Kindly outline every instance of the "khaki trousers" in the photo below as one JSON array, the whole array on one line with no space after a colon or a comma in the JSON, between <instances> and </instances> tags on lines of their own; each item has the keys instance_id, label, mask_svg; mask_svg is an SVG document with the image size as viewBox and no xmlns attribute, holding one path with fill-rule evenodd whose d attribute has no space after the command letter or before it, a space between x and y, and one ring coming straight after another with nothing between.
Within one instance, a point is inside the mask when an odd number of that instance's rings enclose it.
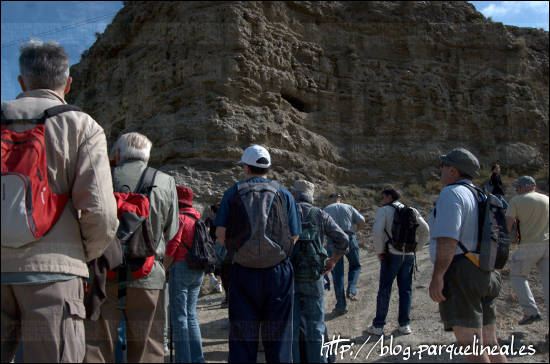
<instances>
[{"instance_id":1,"label":"khaki trousers","mask_svg":"<svg viewBox=\"0 0 550 364\"><path fill-rule=\"evenodd\" d=\"M106 286L107 299L101 307L101 314L97 321L85 320L86 336L86 354L84 359L85 363L108 362L115 362L115 346L117 338L117 330L123 312L126 318L127 350L127 362L139 362L164 363L164 295L161 290L153 290L133 288L127 288L126 307L124 311L117 309L117 284L108 282Z\"/></svg>"},{"instance_id":2,"label":"khaki trousers","mask_svg":"<svg viewBox=\"0 0 550 364\"><path fill-rule=\"evenodd\" d=\"M50 283L25 285L1 285L1 362L10 362L13 358L20 342L23 347L23 362L82 362L85 351L84 321L85 317L83 282L81 278L75 278L70 280Z\"/></svg>"}]
</instances>

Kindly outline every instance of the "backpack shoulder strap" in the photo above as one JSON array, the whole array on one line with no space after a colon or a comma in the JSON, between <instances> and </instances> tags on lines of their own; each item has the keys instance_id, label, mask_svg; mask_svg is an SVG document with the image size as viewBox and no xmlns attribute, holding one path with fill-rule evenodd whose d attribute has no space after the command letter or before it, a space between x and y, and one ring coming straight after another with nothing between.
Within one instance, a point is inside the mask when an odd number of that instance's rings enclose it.
<instances>
[{"instance_id":1,"label":"backpack shoulder strap","mask_svg":"<svg viewBox=\"0 0 550 364\"><path fill-rule=\"evenodd\" d=\"M66 104L62 104L49 108L45 110L43 116L39 118L27 119L7 119L4 114L3 109L1 115L1 124L6 125L17 123L27 123L44 124L47 119L62 113L70 111L82 111L80 108L74 105Z\"/></svg>"},{"instance_id":2,"label":"backpack shoulder strap","mask_svg":"<svg viewBox=\"0 0 550 364\"><path fill-rule=\"evenodd\" d=\"M314 216L316 216L320 211L321 210L317 207L312 207L309 212L305 219L304 218L304 223L309 223L313 221Z\"/></svg>"},{"instance_id":3,"label":"backpack shoulder strap","mask_svg":"<svg viewBox=\"0 0 550 364\"><path fill-rule=\"evenodd\" d=\"M141 193L145 194L149 199L151 191L154 186L154 181L156 177L158 170L150 167L146 167L146 168L142 174L139 182L135 189L135 193Z\"/></svg>"}]
</instances>

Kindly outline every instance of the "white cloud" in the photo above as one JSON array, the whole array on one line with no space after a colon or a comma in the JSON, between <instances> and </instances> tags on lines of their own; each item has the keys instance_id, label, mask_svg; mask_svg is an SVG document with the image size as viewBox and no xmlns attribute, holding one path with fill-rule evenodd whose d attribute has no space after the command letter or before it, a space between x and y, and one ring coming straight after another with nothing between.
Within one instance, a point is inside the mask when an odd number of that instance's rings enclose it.
<instances>
[{"instance_id":1,"label":"white cloud","mask_svg":"<svg viewBox=\"0 0 550 364\"><path fill-rule=\"evenodd\" d=\"M486 7L479 10L487 17L501 17L515 15L519 14L525 11L531 11L542 12L548 14L549 5L549 1L503 1L499 2L492 2Z\"/></svg>"}]
</instances>

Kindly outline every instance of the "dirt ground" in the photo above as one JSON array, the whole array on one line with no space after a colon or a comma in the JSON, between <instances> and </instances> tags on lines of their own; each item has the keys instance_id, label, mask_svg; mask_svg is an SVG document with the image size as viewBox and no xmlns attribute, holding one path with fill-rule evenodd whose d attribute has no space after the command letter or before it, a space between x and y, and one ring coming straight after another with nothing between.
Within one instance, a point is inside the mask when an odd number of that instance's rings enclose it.
<instances>
[{"instance_id":1,"label":"dirt ground","mask_svg":"<svg viewBox=\"0 0 550 364\"><path fill-rule=\"evenodd\" d=\"M358 284L358 302L348 302L348 312L345 316L334 317L330 314L335 305L334 290L325 291L325 304L326 320L331 340L333 335L348 340L339 344L337 362L466 362L463 356L449 355L456 343L453 332L445 332L439 318L438 305L429 298L428 289L433 268L429 258L428 245L417 256L418 269L413 285L413 293L411 313L411 335L400 336L397 332L397 318L398 296L396 283L394 283L384 337L372 337L364 331L370 325L375 314L379 274L379 263L374 253L360 241L362 248L360 254L362 268ZM498 300L497 313L497 334L501 345L506 345L509 352L507 361L514 362L548 363L549 359L549 345L545 336L548 332L548 323L547 319L524 326L517 325L523 314L510 285L508 269L502 270L503 286ZM198 318L201 330L204 355L207 362L227 362L228 351L227 309L220 309L223 293L211 293L199 296L198 307ZM542 286L535 269L529 277L530 285L540 310L546 318ZM263 361L263 353L259 353L259 361Z\"/></svg>"}]
</instances>

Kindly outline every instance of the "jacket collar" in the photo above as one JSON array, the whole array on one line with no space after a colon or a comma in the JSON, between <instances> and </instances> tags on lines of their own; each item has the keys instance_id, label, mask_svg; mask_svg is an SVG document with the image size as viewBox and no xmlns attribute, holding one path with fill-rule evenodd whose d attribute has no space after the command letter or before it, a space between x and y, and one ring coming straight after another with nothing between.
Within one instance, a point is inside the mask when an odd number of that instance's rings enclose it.
<instances>
[{"instance_id":1,"label":"jacket collar","mask_svg":"<svg viewBox=\"0 0 550 364\"><path fill-rule=\"evenodd\" d=\"M17 97L17 99L28 97L33 98L45 98L59 101L63 103L63 104L67 104L67 102L56 93L52 90L46 89L33 89L35 90L31 90L24 92L20 93Z\"/></svg>"}]
</instances>

